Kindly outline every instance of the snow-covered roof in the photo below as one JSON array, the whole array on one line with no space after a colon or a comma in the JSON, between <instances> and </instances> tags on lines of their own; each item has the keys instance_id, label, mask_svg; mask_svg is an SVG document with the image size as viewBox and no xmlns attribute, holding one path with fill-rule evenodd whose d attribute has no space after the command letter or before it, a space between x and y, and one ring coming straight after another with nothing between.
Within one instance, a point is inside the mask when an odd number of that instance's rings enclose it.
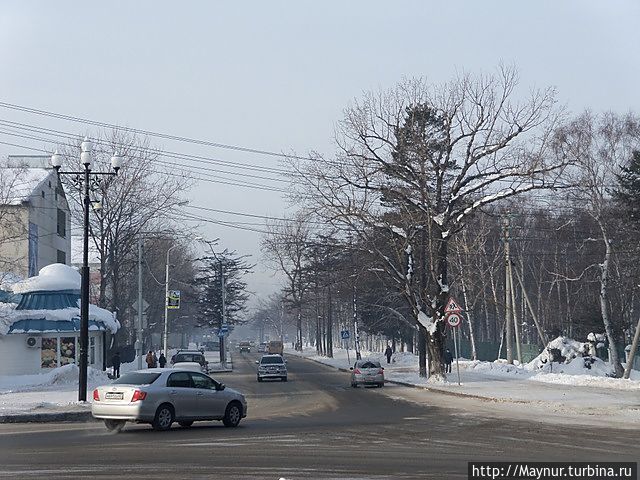
<instances>
[{"instance_id":1,"label":"snow-covered roof","mask_svg":"<svg viewBox=\"0 0 640 480\"><path fill-rule=\"evenodd\" d=\"M79 294L81 283L81 276L74 268L61 264L52 264L41 269L39 275L14 284L12 288L14 293L23 295L20 304L10 303L0 303L0 336L9 333L75 331L79 331L80 307L80 298ZM89 305L89 322L91 330L109 330L114 333L119 329L120 324L113 313L109 311L94 305Z\"/></svg>"},{"instance_id":2,"label":"snow-covered roof","mask_svg":"<svg viewBox=\"0 0 640 480\"><path fill-rule=\"evenodd\" d=\"M3 198L2 203L10 205L18 205L29 200L33 193L38 190L40 186L50 179L55 180L55 171L50 168L3 167L2 170L2 183L7 189L7 198Z\"/></svg>"},{"instance_id":3,"label":"snow-covered roof","mask_svg":"<svg viewBox=\"0 0 640 480\"><path fill-rule=\"evenodd\" d=\"M63 264L56 263L43 267L40 271L38 276L32 277L12 285L13 292L17 294L21 294L38 291L50 291L73 290L79 291L81 287L81 275L73 268Z\"/></svg>"}]
</instances>

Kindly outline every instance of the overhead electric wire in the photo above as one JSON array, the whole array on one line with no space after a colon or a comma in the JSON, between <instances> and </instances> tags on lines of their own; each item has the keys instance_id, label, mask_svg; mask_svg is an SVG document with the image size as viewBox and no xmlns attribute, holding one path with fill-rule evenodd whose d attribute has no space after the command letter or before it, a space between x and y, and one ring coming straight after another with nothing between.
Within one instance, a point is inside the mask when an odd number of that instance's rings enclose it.
<instances>
[{"instance_id":1,"label":"overhead electric wire","mask_svg":"<svg viewBox=\"0 0 640 480\"><path fill-rule=\"evenodd\" d=\"M256 189L264 191L271 191L281 193L288 193L288 190L280 189L279 188L255 184L235 182L227 180L216 180L213 178L220 178L201 172L189 170L183 168L182 172L199 175L204 175L210 178L196 177L187 175L183 175L184 178L190 178L196 180L213 183L230 185ZM2 144L44 153L49 154L50 152L44 149L18 144L0 141L0 144ZM176 173L149 169L150 172L166 176L174 175ZM44 141L39 139L35 138L33 139L37 141Z\"/></svg>"},{"instance_id":2,"label":"overhead electric wire","mask_svg":"<svg viewBox=\"0 0 640 480\"><path fill-rule=\"evenodd\" d=\"M275 167L268 167L257 165L219 159L211 157L169 151L149 146L144 149L172 158L184 159L192 161L198 161L215 165L220 165L232 168L253 170L280 175L288 175L291 173L287 170ZM4 119L0 119L0 124L6 127L13 128L17 130L24 130L36 133L44 134L56 137L65 137L70 140L78 140L80 136L71 132L62 131L25 123L11 121ZM94 137L90 137L93 141L108 144L108 142Z\"/></svg>"},{"instance_id":3,"label":"overhead electric wire","mask_svg":"<svg viewBox=\"0 0 640 480\"><path fill-rule=\"evenodd\" d=\"M148 130L120 126L105 122L97 121L75 116L58 113L0 101L0 107L12 110L19 111L31 114L59 119L72 122L96 126L104 128L118 129L153 137L207 146L212 147L270 156L286 158L293 158L303 160L313 160L312 158L280 153L267 150L202 140L181 136L156 132Z\"/></svg>"},{"instance_id":4,"label":"overhead electric wire","mask_svg":"<svg viewBox=\"0 0 640 480\"><path fill-rule=\"evenodd\" d=\"M276 178L250 174L244 172L240 173L232 172L216 169L194 165L188 165L168 162L160 159L157 159L152 162L162 164L173 167L174 166L178 166L190 169L195 169L207 171L211 171L224 173L230 175L248 177L269 181L273 181L286 183L290 183L289 181L282 178ZM13 132L4 130L0 130L0 134L23 138L33 140L40 141L46 143L55 143L50 139L25 134ZM95 143L99 145L109 145L108 142L94 138L89 138ZM216 177L220 179L225 177ZM228 180L235 180L233 179L225 179ZM136 158L135 156L130 158Z\"/></svg>"}]
</instances>

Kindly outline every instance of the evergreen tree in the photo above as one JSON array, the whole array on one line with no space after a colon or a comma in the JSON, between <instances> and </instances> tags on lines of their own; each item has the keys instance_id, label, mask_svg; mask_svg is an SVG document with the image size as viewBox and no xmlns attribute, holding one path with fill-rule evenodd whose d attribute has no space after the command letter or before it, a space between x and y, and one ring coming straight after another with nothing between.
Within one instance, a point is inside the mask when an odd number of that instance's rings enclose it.
<instances>
[{"instance_id":1,"label":"evergreen tree","mask_svg":"<svg viewBox=\"0 0 640 480\"><path fill-rule=\"evenodd\" d=\"M621 173L617 176L618 186L614 192L614 196L622 209L621 216L629 220L635 224L640 224L640 151L636 150L632 155L629 164L623 167Z\"/></svg>"},{"instance_id":2,"label":"evergreen tree","mask_svg":"<svg viewBox=\"0 0 640 480\"><path fill-rule=\"evenodd\" d=\"M242 315L246 310L246 306L249 296L244 276L252 272L254 265L250 265L246 260L247 256L239 256L234 252L224 251L218 255L201 259L203 264L196 279L199 285L198 308L199 325L217 327L222 323L222 278L224 278L225 306L225 320L228 325L244 323Z\"/></svg>"}]
</instances>

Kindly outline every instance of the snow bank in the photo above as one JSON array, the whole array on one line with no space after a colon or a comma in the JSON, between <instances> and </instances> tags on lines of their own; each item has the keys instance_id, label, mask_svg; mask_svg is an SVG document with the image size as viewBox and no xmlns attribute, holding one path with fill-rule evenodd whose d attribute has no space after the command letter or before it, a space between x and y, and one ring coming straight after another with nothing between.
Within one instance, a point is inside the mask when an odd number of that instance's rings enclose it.
<instances>
[{"instance_id":1,"label":"snow bank","mask_svg":"<svg viewBox=\"0 0 640 480\"><path fill-rule=\"evenodd\" d=\"M560 336L549 342L546 348L543 352L525 366L531 370L537 370L545 368L550 364L551 356L550 351L560 355L562 358L555 357L552 361L559 363L570 363L577 357L582 357L588 355L589 351L589 344L576 341L567 337Z\"/></svg>"},{"instance_id":2,"label":"snow bank","mask_svg":"<svg viewBox=\"0 0 640 480\"><path fill-rule=\"evenodd\" d=\"M57 387L67 385L73 385L78 383L79 369L76 364L70 364L53 369L46 373L28 375L4 376L0 377L0 395L24 391L29 391L35 388L48 387ZM102 384L111 382L106 373L101 370L90 367L88 369L88 382L92 384Z\"/></svg>"},{"instance_id":3,"label":"snow bank","mask_svg":"<svg viewBox=\"0 0 640 480\"><path fill-rule=\"evenodd\" d=\"M73 268L63 264L51 264L41 269L38 276L32 277L20 282L13 284L12 289L14 293L19 294L30 292L39 291L74 290L80 290L81 284L81 275Z\"/></svg>"}]
</instances>

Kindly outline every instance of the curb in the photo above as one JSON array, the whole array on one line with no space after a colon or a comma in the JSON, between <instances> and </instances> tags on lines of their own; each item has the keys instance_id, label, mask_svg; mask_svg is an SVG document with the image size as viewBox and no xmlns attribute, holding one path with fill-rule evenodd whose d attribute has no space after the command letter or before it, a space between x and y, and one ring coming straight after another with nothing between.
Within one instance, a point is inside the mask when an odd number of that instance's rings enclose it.
<instances>
[{"instance_id":1,"label":"curb","mask_svg":"<svg viewBox=\"0 0 640 480\"><path fill-rule=\"evenodd\" d=\"M74 412L59 412L37 413L28 413L4 415L0 416L0 424L5 423L42 423L65 422L81 422L94 421L91 411L76 411Z\"/></svg>"}]
</instances>

